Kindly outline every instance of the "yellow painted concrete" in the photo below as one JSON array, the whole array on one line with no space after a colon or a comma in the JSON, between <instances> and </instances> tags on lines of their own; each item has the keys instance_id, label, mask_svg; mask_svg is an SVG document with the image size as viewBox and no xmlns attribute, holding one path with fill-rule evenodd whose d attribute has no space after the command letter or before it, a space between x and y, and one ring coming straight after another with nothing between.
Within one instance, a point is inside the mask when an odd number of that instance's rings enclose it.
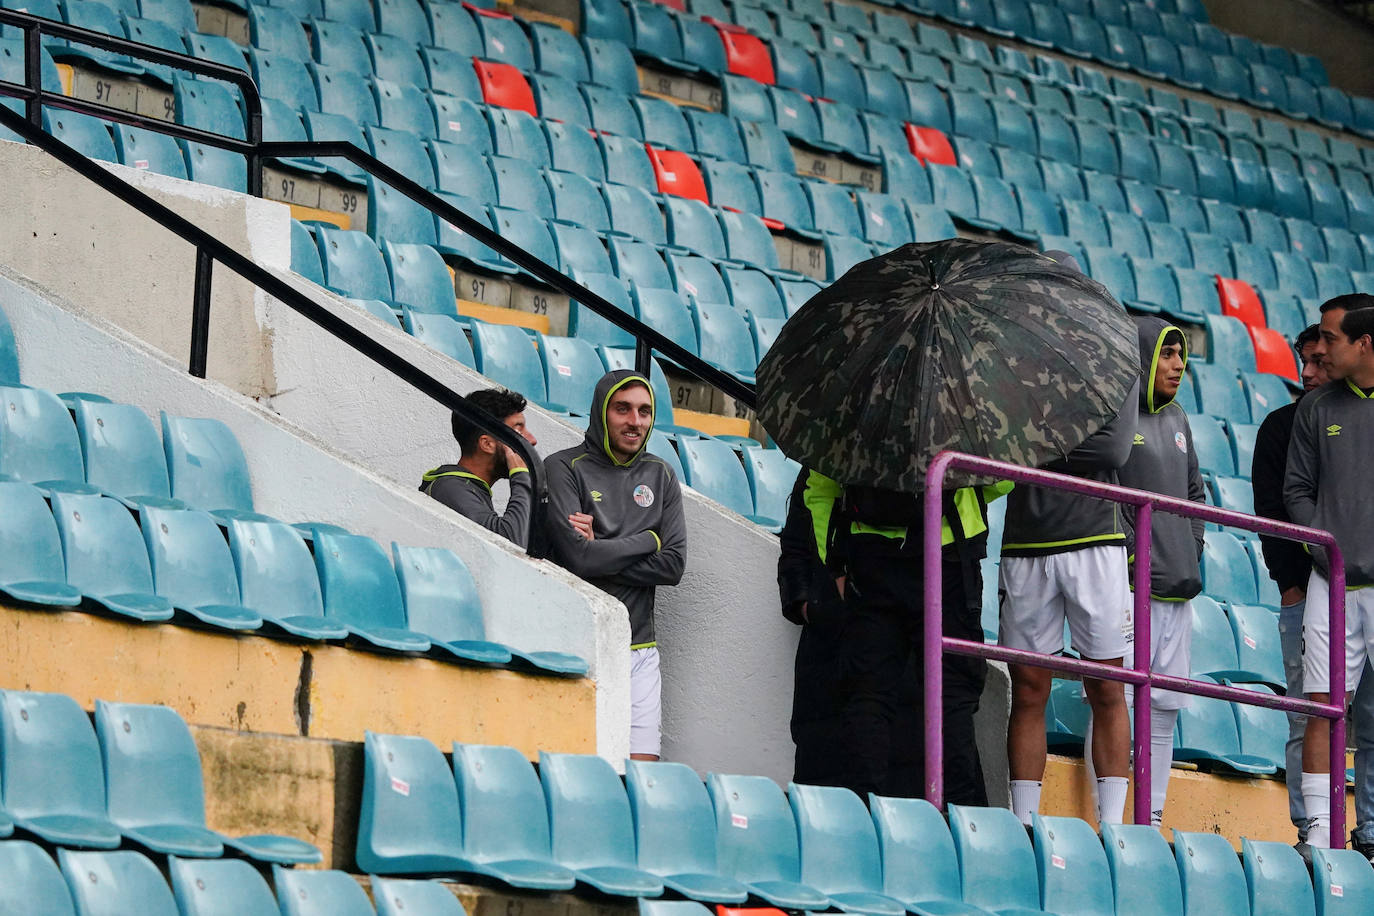
<instances>
[{"instance_id":1,"label":"yellow painted concrete","mask_svg":"<svg viewBox=\"0 0 1374 916\"><path fill-rule=\"evenodd\" d=\"M686 426L711 435L730 435L747 436L751 433L749 420L708 413L674 407L673 421L677 425Z\"/></svg>"},{"instance_id":2,"label":"yellow painted concrete","mask_svg":"<svg viewBox=\"0 0 1374 916\"><path fill-rule=\"evenodd\" d=\"M1163 826L1166 837L1172 837L1172 830L1218 833L1226 837L1239 851L1241 838L1296 843L1296 831L1289 819L1287 792L1282 778L1257 778L1212 774L1176 767L1171 772ZM1047 814L1075 816L1095 824L1096 814L1082 758L1051 756L1047 766L1040 810ZM1353 793L1347 791L1347 824L1353 824ZM1132 802L1128 796L1126 818L1129 822Z\"/></svg>"},{"instance_id":3,"label":"yellow painted concrete","mask_svg":"<svg viewBox=\"0 0 1374 916\"><path fill-rule=\"evenodd\" d=\"M0 606L0 687L66 693L89 710L97 699L169 705L191 723L249 732L361 741L365 729L423 735L443 747L454 740L513 745L533 758L540 748L568 752L595 752L595 686L593 680L526 675L507 670L465 667L424 658L375 655L342 647L226 635L165 624L140 625L79 612L44 612ZM297 697L307 667L309 688L302 704Z\"/></svg>"},{"instance_id":4,"label":"yellow painted concrete","mask_svg":"<svg viewBox=\"0 0 1374 916\"><path fill-rule=\"evenodd\" d=\"M296 204L289 204L292 217L297 220L304 221L319 221L331 223L345 230L351 229L351 217L347 214L332 210L312 207Z\"/></svg>"},{"instance_id":5,"label":"yellow painted concrete","mask_svg":"<svg viewBox=\"0 0 1374 916\"><path fill-rule=\"evenodd\" d=\"M459 298L456 303L459 314L491 323L512 325L531 329L546 334L550 333L550 322L547 316L505 307L485 304Z\"/></svg>"}]
</instances>

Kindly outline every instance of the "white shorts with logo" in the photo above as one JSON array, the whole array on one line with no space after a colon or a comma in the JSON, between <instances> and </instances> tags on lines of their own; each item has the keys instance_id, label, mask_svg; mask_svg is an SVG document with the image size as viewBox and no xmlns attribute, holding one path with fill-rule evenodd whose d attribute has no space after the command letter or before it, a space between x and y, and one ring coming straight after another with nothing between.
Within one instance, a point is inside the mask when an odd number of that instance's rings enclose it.
<instances>
[{"instance_id":1,"label":"white shorts with logo","mask_svg":"<svg viewBox=\"0 0 1374 916\"><path fill-rule=\"evenodd\" d=\"M1183 678L1191 677L1191 649L1193 614L1191 601L1169 601L1151 598L1150 606L1151 654L1151 672ZM1176 710L1189 706L1189 695L1161 689L1151 689L1151 707L1165 710ZM1126 652L1124 664L1128 667L1133 665L1134 637L1132 633L1131 647ZM1134 688L1127 686L1128 702L1132 697Z\"/></svg>"},{"instance_id":2,"label":"white shorts with logo","mask_svg":"<svg viewBox=\"0 0 1374 916\"><path fill-rule=\"evenodd\" d=\"M1314 569L1308 583L1303 624L1303 688L1306 693L1329 693L1331 687L1329 656L1330 646L1329 587L1327 579ZM1356 689L1367 660L1374 656L1374 587L1346 590L1345 672L1347 700Z\"/></svg>"},{"instance_id":3,"label":"white shorts with logo","mask_svg":"<svg viewBox=\"0 0 1374 916\"><path fill-rule=\"evenodd\" d=\"M661 679L658 648L654 647L632 650L630 681L631 709L630 753L659 756L661 744Z\"/></svg>"},{"instance_id":4,"label":"white shorts with logo","mask_svg":"<svg viewBox=\"0 0 1374 916\"><path fill-rule=\"evenodd\" d=\"M1089 547L1064 553L1032 557L1003 557L1000 562L1001 607L999 645L1049 654L1062 652L1064 622L1068 622L1072 646L1081 656L1091 659L1109 659L1126 656L1130 644L1131 608L1126 549L1120 544Z\"/></svg>"}]
</instances>

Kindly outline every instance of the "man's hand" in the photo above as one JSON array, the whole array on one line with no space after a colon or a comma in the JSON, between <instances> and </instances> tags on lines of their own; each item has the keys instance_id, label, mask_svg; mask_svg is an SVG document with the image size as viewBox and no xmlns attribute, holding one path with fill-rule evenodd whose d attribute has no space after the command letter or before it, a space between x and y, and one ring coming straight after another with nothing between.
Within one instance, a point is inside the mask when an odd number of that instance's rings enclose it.
<instances>
[{"instance_id":1,"label":"man's hand","mask_svg":"<svg viewBox=\"0 0 1374 916\"><path fill-rule=\"evenodd\" d=\"M516 469L527 469L526 463L523 457L516 451L508 446L501 444L504 450L508 471L512 471Z\"/></svg>"},{"instance_id":2,"label":"man's hand","mask_svg":"<svg viewBox=\"0 0 1374 916\"><path fill-rule=\"evenodd\" d=\"M1285 606L1291 606L1305 599L1305 589L1299 586L1286 588L1281 594L1281 603Z\"/></svg>"},{"instance_id":3,"label":"man's hand","mask_svg":"<svg viewBox=\"0 0 1374 916\"><path fill-rule=\"evenodd\" d=\"M594 540L593 518L590 514L582 513L575 513L568 516L568 520L573 528L579 535L588 540Z\"/></svg>"}]
</instances>

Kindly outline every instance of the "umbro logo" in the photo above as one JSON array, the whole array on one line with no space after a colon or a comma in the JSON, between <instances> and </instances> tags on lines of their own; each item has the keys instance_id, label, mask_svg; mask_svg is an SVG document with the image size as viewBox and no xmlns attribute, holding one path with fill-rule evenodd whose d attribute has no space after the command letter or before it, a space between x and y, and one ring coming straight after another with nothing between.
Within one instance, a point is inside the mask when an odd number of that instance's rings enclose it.
<instances>
[{"instance_id":1,"label":"umbro logo","mask_svg":"<svg viewBox=\"0 0 1374 916\"><path fill-rule=\"evenodd\" d=\"M1142 446L1146 444L1146 441L1143 435L1137 432L1134 437L1133 446Z\"/></svg>"},{"instance_id":2,"label":"umbro logo","mask_svg":"<svg viewBox=\"0 0 1374 916\"><path fill-rule=\"evenodd\" d=\"M592 490L590 494L592 498L592 501L598 503L602 501L602 494L600 491Z\"/></svg>"},{"instance_id":3,"label":"umbro logo","mask_svg":"<svg viewBox=\"0 0 1374 916\"><path fill-rule=\"evenodd\" d=\"M1332 437L1339 436L1343 428L1337 424L1333 424L1325 428L1328 437Z\"/></svg>"}]
</instances>

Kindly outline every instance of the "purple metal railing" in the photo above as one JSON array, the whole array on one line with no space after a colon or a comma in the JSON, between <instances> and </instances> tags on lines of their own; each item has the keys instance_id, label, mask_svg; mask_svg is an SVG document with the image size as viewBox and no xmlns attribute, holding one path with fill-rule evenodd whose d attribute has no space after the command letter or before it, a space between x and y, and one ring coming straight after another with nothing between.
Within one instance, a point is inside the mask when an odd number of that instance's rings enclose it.
<instances>
[{"instance_id":1,"label":"purple metal railing","mask_svg":"<svg viewBox=\"0 0 1374 916\"><path fill-rule=\"evenodd\" d=\"M1339 849L1345 846L1345 673L1344 640L1335 635L1345 633L1345 579L1342 555L1330 532L1271 520L1195 502L955 452L942 452L934 458L926 476L924 534L925 783L927 800L943 808L943 763L942 654L947 652L1033 666L1135 685L1133 822L1148 825L1151 813L1150 760L1150 692L1152 687L1331 719L1330 745L1331 846ZM949 469L969 471L987 477L1060 489L1136 507L1134 581L1134 669L990 645L943 636L941 610L941 518L944 481ZM1150 557L1152 513L1155 509L1326 547L1329 559L1331 701L1327 704L1254 692L1202 681L1150 673Z\"/></svg>"}]
</instances>

